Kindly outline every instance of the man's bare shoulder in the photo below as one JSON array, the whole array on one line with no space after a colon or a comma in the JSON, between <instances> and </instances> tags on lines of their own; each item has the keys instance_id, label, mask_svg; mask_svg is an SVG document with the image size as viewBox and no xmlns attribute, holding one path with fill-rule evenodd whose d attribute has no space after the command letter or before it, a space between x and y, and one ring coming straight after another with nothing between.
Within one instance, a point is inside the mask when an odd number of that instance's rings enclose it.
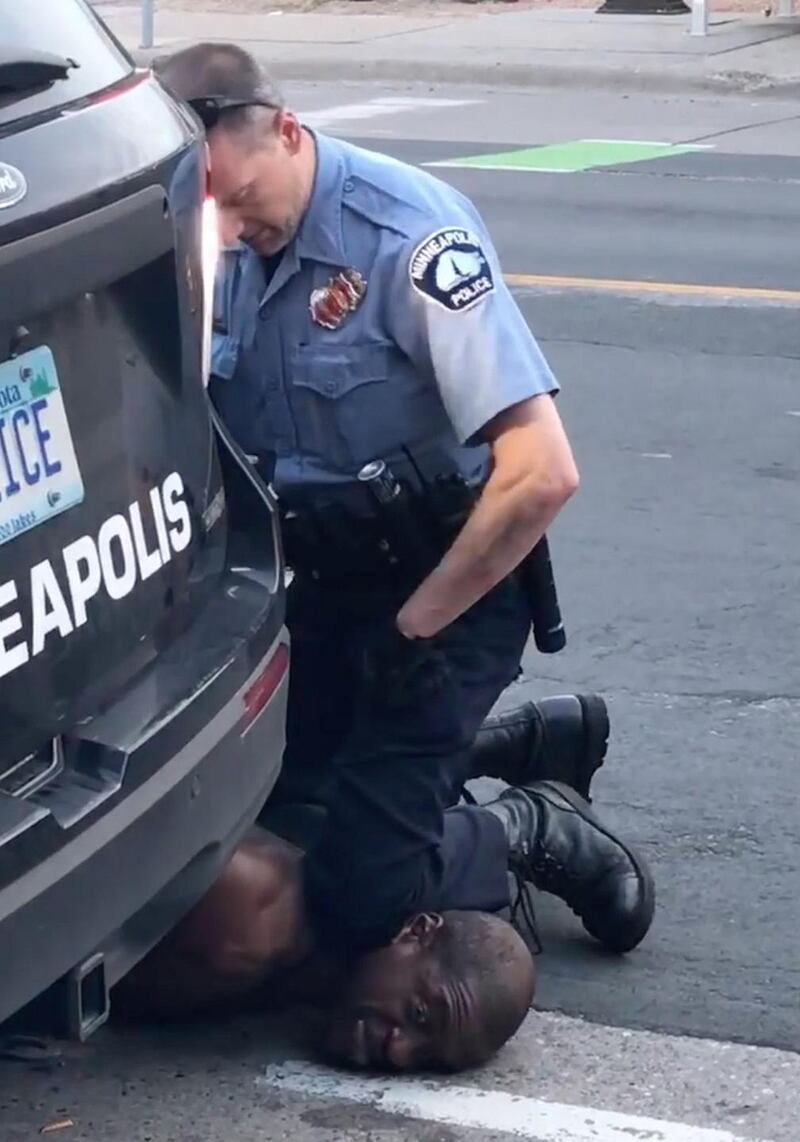
<instances>
[{"instance_id":1,"label":"man's bare shoulder","mask_svg":"<svg viewBox=\"0 0 800 1142\"><path fill-rule=\"evenodd\" d=\"M287 890L297 881L302 853L288 842L255 826L246 835L209 891L184 919L174 933L174 942L179 945L190 945L195 950L220 941L224 937L228 943L233 936L252 930L259 917L263 918L279 905Z\"/></svg>"},{"instance_id":2,"label":"man's bare shoulder","mask_svg":"<svg viewBox=\"0 0 800 1142\"><path fill-rule=\"evenodd\" d=\"M258 827L247 834L207 893L131 974L124 989L144 1014L177 1015L236 1001L264 986L274 972L301 959L304 952L299 865L302 855L301 850Z\"/></svg>"}]
</instances>

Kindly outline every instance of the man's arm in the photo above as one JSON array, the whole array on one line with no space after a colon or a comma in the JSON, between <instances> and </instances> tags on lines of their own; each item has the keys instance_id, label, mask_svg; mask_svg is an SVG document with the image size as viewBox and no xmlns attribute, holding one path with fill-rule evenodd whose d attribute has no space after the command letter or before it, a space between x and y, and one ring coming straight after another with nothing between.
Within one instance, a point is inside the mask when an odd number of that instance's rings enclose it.
<instances>
[{"instance_id":1,"label":"man's arm","mask_svg":"<svg viewBox=\"0 0 800 1142\"><path fill-rule=\"evenodd\" d=\"M559 511L578 487L578 474L572 452L551 395L539 395L525 400L495 417L484 432L492 447L493 469L476 507L440 564L405 603L396 619L400 631L408 637L432 637L461 615L518 566L544 533Z\"/></svg>"}]
</instances>

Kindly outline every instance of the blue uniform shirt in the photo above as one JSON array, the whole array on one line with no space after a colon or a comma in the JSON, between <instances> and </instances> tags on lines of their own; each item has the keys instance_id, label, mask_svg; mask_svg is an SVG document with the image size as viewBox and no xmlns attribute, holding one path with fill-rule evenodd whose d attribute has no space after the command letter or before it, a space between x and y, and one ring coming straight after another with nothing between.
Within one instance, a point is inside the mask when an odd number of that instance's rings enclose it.
<instances>
[{"instance_id":1,"label":"blue uniform shirt","mask_svg":"<svg viewBox=\"0 0 800 1142\"><path fill-rule=\"evenodd\" d=\"M558 385L504 282L496 253L476 208L453 188L421 170L316 133L317 169L310 202L300 228L268 280L263 259L244 246L225 252L216 287L211 396L245 453L275 455L273 486L288 508L362 496L354 480L363 464L380 457L399 475L411 475L406 448L427 477L458 471L478 483L487 471L488 450L476 437L497 413L532 395L557 392Z\"/></svg>"}]
</instances>

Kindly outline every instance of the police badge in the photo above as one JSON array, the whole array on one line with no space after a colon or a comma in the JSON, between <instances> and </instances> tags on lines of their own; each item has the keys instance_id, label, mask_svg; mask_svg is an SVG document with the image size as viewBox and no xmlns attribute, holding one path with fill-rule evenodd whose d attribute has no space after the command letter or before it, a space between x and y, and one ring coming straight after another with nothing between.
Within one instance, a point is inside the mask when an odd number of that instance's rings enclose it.
<instances>
[{"instance_id":1,"label":"police badge","mask_svg":"<svg viewBox=\"0 0 800 1142\"><path fill-rule=\"evenodd\" d=\"M339 327L347 315L357 309L366 293L367 283L361 274L352 267L335 274L325 286L316 289L311 293L309 307L313 321L324 328L334 330Z\"/></svg>"}]
</instances>

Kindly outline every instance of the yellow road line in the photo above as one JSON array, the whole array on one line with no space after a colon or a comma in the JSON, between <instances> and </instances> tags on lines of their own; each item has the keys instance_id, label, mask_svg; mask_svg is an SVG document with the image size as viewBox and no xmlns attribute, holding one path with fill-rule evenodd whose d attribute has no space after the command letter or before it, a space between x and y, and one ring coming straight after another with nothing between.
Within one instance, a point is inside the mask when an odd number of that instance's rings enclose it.
<instances>
[{"instance_id":1,"label":"yellow road line","mask_svg":"<svg viewBox=\"0 0 800 1142\"><path fill-rule=\"evenodd\" d=\"M777 301L800 306L800 290L793 290L753 287L606 279L598 278L508 273L504 275L508 285L517 287L546 288L613 293L644 293L686 297L723 298L760 302Z\"/></svg>"}]
</instances>

